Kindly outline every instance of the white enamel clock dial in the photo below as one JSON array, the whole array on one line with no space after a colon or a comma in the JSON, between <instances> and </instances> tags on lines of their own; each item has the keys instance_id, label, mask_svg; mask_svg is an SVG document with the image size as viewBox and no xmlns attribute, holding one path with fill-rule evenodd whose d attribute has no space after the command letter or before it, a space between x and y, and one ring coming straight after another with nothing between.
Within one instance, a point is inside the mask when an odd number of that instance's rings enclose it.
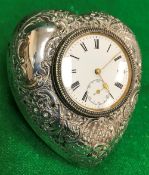
<instances>
[{"instance_id":1,"label":"white enamel clock dial","mask_svg":"<svg viewBox=\"0 0 149 175\"><path fill-rule=\"evenodd\" d=\"M111 37L98 33L88 33L74 39L67 47L63 55L61 63L61 70L62 82L65 89L69 97L79 106L88 110L95 111L104 111L118 104L125 95L129 88L131 79L131 68L129 60L127 55L122 46Z\"/></svg>"}]
</instances>

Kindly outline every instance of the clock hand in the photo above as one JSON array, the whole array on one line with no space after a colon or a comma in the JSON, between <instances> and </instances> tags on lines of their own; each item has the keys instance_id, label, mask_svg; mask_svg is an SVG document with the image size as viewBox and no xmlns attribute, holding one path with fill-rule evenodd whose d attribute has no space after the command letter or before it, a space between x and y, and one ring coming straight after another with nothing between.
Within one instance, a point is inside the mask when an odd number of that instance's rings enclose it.
<instances>
[{"instance_id":1,"label":"clock hand","mask_svg":"<svg viewBox=\"0 0 149 175\"><path fill-rule=\"evenodd\" d=\"M112 57L100 70L102 70L109 64L110 64L115 57L120 54L121 51L120 51Z\"/></svg>"},{"instance_id":2,"label":"clock hand","mask_svg":"<svg viewBox=\"0 0 149 175\"><path fill-rule=\"evenodd\" d=\"M101 69L97 68L96 70L95 68L95 74L99 75L100 78L103 83L103 88L107 90L110 96L114 99L114 98L109 89L109 88L108 84L104 81L101 75Z\"/></svg>"},{"instance_id":3,"label":"clock hand","mask_svg":"<svg viewBox=\"0 0 149 175\"><path fill-rule=\"evenodd\" d=\"M110 96L114 99L113 95L109 92Z\"/></svg>"},{"instance_id":4,"label":"clock hand","mask_svg":"<svg viewBox=\"0 0 149 175\"><path fill-rule=\"evenodd\" d=\"M101 75L99 75L103 83L103 88L107 90L110 96L114 99L114 98L109 89L109 88L108 84L104 81Z\"/></svg>"}]
</instances>

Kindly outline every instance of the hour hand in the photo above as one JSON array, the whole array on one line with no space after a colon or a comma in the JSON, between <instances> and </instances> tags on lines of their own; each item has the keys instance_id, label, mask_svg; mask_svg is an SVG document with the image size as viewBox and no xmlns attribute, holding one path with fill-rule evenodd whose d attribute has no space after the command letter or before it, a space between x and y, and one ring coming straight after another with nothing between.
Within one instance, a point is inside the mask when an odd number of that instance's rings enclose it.
<instances>
[{"instance_id":1,"label":"hour hand","mask_svg":"<svg viewBox=\"0 0 149 175\"><path fill-rule=\"evenodd\" d=\"M114 99L114 98L109 89L109 88L108 84L104 81L101 75L101 69L100 68L96 68L95 70L95 74L100 76L101 79L103 83L103 89L106 89L111 97Z\"/></svg>"}]
</instances>

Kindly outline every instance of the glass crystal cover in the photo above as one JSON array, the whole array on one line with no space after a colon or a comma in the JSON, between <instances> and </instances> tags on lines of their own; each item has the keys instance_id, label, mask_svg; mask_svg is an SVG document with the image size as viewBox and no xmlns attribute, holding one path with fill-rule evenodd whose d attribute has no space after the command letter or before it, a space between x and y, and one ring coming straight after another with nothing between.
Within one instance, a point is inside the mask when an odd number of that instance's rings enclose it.
<instances>
[{"instance_id":1,"label":"glass crystal cover","mask_svg":"<svg viewBox=\"0 0 149 175\"><path fill-rule=\"evenodd\" d=\"M61 64L61 70L62 82L65 89L69 97L78 105L88 110L95 111L101 111L114 106L124 97L128 90L130 85L131 79L131 67L129 59L125 51L121 45L117 41L110 37L99 33L90 33L76 38L68 45L64 53Z\"/></svg>"}]
</instances>

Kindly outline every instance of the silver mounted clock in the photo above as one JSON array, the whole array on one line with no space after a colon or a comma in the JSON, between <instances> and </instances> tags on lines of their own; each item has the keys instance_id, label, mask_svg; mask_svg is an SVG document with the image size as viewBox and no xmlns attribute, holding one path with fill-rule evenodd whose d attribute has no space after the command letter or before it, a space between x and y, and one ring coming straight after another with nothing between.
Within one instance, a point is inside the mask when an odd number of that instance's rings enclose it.
<instances>
[{"instance_id":1,"label":"silver mounted clock","mask_svg":"<svg viewBox=\"0 0 149 175\"><path fill-rule=\"evenodd\" d=\"M99 163L107 154L119 139L123 133L128 123L131 114L135 106L140 86L141 70L141 58L139 48L135 38L130 29L117 19L109 15L101 13L94 13L79 16L66 11L49 11L39 13L30 17L24 21L17 27L15 36L10 46L10 53L8 59L8 72L11 88L19 108L27 121L39 136L54 150L69 161L84 166L93 166Z\"/></svg>"}]
</instances>

